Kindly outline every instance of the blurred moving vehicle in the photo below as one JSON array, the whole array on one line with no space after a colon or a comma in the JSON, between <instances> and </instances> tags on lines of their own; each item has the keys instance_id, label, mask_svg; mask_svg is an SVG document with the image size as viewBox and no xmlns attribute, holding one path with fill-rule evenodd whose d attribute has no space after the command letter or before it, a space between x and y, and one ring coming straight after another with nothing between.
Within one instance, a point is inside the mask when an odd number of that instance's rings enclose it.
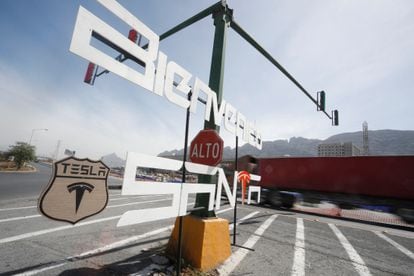
<instances>
[{"instance_id":1,"label":"blurred moving vehicle","mask_svg":"<svg viewBox=\"0 0 414 276\"><path fill-rule=\"evenodd\" d=\"M307 157L255 158L249 155L239 158L238 170L246 170L261 175L261 180L257 185L262 186L262 197L269 204L290 209L298 199L311 203L318 203L325 201L335 204L342 209L367 208L385 211L398 215L405 221L409 223L414 223L414 156L369 156L347 157Z\"/></svg>"}]
</instances>

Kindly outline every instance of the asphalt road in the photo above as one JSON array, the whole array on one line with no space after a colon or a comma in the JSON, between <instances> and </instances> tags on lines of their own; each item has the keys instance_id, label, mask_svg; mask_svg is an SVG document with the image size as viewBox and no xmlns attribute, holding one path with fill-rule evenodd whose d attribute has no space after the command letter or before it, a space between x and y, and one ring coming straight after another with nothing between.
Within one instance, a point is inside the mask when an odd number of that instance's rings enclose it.
<instances>
[{"instance_id":1,"label":"asphalt road","mask_svg":"<svg viewBox=\"0 0 414 276\"><path fill-rule=\"evenodd\" d=\"M39 196L42 190L49 182L52 171L51 166L46 164L40 163L31 163L37 170L36 172L21 173L23 172L16 173L4 172L0 172L0 201L14 200L19 199L35 197ZM116 185L121 183L121 181L115 178L109 177L108 182L109 185Z\"/></svg>"},{"instance_id":2,"label":"asphalt road","mask_svg":"<svg viewBox=\"0 0 414 276\"><path fill-rule=\"evenodd\" d=\"M172 219L117 228L116 224L121 214L128 210L166 206L170 203L170 198L163 196L120 196L119 191L111 190L108 207L101 213L73 226L66 223L53 221L39 215L36 208L36 198L30 198L2 201L0 205L0 274L43 275L89 275L93 274L106 275L146 275L154 269L163 270L172 269L171 264L163 264L157 259L162 253L171 231ZM242 222L237 229L237 244L252 248L256 251L233 247L233 255L219 269L221 275L400 275L411 275L414 270L414 233L406 231L312 216L249 205L243 205L238 210L238 217ZM217 215L232 221L233 212L226 204Z\"/></svg>"},{"instance_id":3,"label":"asphalt road","mask_svg":"<svg viewBox=\"0 0 414 276\"><path fill-rule=\"evenodd\" d=\"M39 163L33 163L31 164L37 168L37 172L20 173L0 172L0 200L6 200L29 197L34 197L39 195L41 190L43 186L47 185L51 174L51 167L46 165L42 165Z\"/></svg>"},{"instance_id":4,"label":"asphalt road","mask_svg":"<svg viewBox=\"0 0 414 276\"><path fill-rule=\"evenodd\" d=\"M74 225L53 221L40 215L37 210L37 198L43 185L47 184L51 169L37 164L38 174L0 174L0 180L2 199L0 203L0 275L7 275L146 275L154 270L173 271L172 264L161 257L169 237L174 219L169 219L117 228L116 224L121 214L132 209L150 208L167 206L172 202L168 196L121 196L119 190L110 190L110 198L107 208L101 213ZM254 249L254 251L232 246L233 254L225 263L218 268L220 275L398 275L413 275L414 267L414 232L341 220L273 209L252 205L239 205L238 211L237 244ZM216 214L232 222L233 210L225 204Z\"/></svg>"}]
</instances>

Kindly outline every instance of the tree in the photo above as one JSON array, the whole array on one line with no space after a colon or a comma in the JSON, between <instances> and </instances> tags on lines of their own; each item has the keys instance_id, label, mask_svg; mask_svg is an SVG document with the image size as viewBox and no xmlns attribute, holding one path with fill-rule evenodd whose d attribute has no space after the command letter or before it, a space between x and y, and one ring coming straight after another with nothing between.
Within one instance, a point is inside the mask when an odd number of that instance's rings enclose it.
<instances>
[{"instance_id":1,"label":"tree","mask_svg":"<svg viewBox=\"0 0 414 276\"><path fill-rule=\"evenodd\" d=\"M29 145L28 143L22 142L16 142L16 145L11 146L10 145L9 156L14 156L14 162L16 163L17 169L20 169L24 164L26 162L35 160L35 146Z\"/></svg>"}]
</instances>

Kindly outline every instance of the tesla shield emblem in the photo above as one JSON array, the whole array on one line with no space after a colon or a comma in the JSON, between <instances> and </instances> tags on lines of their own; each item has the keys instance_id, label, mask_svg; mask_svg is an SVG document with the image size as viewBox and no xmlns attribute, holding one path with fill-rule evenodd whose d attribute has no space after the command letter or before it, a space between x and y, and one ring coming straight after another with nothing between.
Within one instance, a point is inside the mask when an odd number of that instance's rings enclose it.
<instances>
[{"instance_id":1,"label":"tesla shield emblem","mask_svg":"<svg viewBox=\"0 0 414 276\"><path fill-rule=\"evenodd\" d=\"M77 222L100 212L106 207L108 201L107 178L110 170L105 164L100 161L94 161L87 159L79 159L72 156L59 161L54 164L53 172L51 180L46 188L41 195L38 206L41 213L50 218L56 220L69 222L74 224Z\"/></svg>"}]
</instances>

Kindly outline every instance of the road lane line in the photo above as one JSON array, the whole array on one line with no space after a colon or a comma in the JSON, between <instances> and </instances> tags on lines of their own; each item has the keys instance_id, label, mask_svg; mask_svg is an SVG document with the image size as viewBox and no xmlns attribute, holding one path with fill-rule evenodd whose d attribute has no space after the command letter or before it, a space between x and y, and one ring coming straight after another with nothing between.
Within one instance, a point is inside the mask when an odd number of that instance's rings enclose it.
<instances>
[{"instance_id":1,"label":"road lane line","mask_svg":"<svg viewBox=\"0 0 414 276\"><path fill-rule=\"evenodd\" d=\"M0 209L0 211L6 211L17 210L24 209L37 208L37 206L28 206L24 207L16 207L8 208Z\"/></svg>"},{"instance_id":2,"label":"road lane line","mask_svg":"<svg viewBox=\"0 0 414 276\"><path fill-rule=\"evenodd\" d=\"M17 274L14 274L14 276L18 276L16 275L23 276L30 276L35 275L48 270L60 267L66 264L66 262L62 263L55 264L52 266L45 266L45 267L34 270L29 271Z\"/></svg>"},{"instance_id":3,"label":"road lane line","mask_svg":"<svg viewBox=\"0 0 414 276\"><path fill-rule=\"evenodd\" d=\"M29 209L36 208L39 206L35 205L31 205L33 206L17 207L16 207L0 209L0 213L2 211L10 211L14 210ZM113 199L109 199L109 201L123 200L130 199L138 199L146 197L152 197L150 196L141 196L139 197L128 197Z\"/></svg>"},{"instance_id":4,"label":"road lane line","mask_svg":"<svg viewBox=\"0 0 414 276\"><path fill-rule=\"evenodd\" d=\"M414 253L409 250L403 246L396 242L390 238L386 236L380 232L376 231L373 232L383 239L388 242L399 250L403 253L409 257L414 260Z\"/></svg>"},{"instance_id":5,"label":"road lane line","mask_svg":"<svg viewBox=\"0 0 414 276\"><path fill-rule=\"evenodd\" d=\"M107 208L111 208L127 206L132 205L141 204L158 202L163 201L170 200L172 199L158 199L160 200L142 201L135 202L129 203L116 205L112 205L105 207ZM30 216L15 217L4 219L0 219L0 223L5 222L20 220L41 217L41 215L32 215Z\"/></svg>"},{"instance_id":6,"label":"road lane line","mask_svg":"<svg viewBox=\"0 0 414 276\"><path fill-rule=\"evenodd\" d=\"M33 237L38 236L49 233L63 230L70 229L101 222L113 220L117 219L121 217L121 215L116 216L108 217L105 218L88 221L80 223L73 225L60 226L60 227L46 229L44 230L36 231L18 235L6 238L0 239L0 244L11 242Z\"/></svg>"},{"instance_id":7,"label":"road lane line","mask_svg":"<svg viewBox=\"0 0 414 276\"><path fill-rule=\"evenodd\" d=\"M217 214L220 214L234 209L235 208L232 207L228 208L214 212Z\"/></svg>"},{"instance_id":8,"label":"road lane line","mask_svg":"<svg viewBox=\"0 0 414 276\"><path fill-rule=\"evenodd\" d=\"M117 216L113 216L105 218L99 219L83 222L73 225L69 225L53 228L22 234L6 238L0 239L0 244L17 241L20 240L37 236L53 232L60 231L73 228L81 227L81 226L93 224L116 219L120 218L123 215L119 215ZM194 202L187 204L190 205L194 204ZM144 203L146 202L142 202L140 203Z\"/></svg>"},{"instance_id":9,"label":"road lane line","mask_svg":"<svg viewBox=\"0 0 414 276\"><path fill-rule=\"evenodd\" d=\"M305 245L304 228L303 219L301 218L297 218L296 239L295 245L294 248L294 259L292 269L292 275L298 276L305 275Z\"/></svg>"},{"instance_id":10,"label":"road lane line","mask_svg":"<svg viewBox=\"0 0 414 276\"><path fill-rule=\"evenodd\" d=\"M334 225L330 223L328 223L329 226L335 234L346 251L358 273L362 276L366 276L371 275L371 274L368 268L363 260L347 239L338 228Z\"/></svg>"},{"instance_id":11,"label":"road lane line","mask_svg":"<svg viewBox=\"0 0 414 276\"><path fill-rule=\"evenodd\" d=\"M240 248L227 259L218 269L219 275L230 275L232 272L250 251L248 249ZM248 239L243 245L243 247L252 248L261 237L267 229L277 217L279 215L275 214L266 220Z\"/></svg>"},{"instance_id":12,"label":"road lane line","mask_svg":"<svg viewBox=\"0 0 414 276\"><path fill-rule=\"evenodd\" d=\"M115 249L125 246L129 244L137 241L141 239L148 238L150 237L172 229L174 225L168 225L170 226L160 228L143 234L138 235L106 245L99 248L94 249L75 255L66 258L62 260L56 262L52 264L48 264L40 268L32 270L27 271L19 274L14 274L21 276L30 276L65 265L70 262L76 261L79 259L86 258L93 255L106 252ZM228 208L221 210L217 211L216 214L220 214L234 209L232 208ZM193 204L192 202L187 205ZM241 220L247 218L242 218Z\"/></svg>"},{"instance_id":13,"label":"road lane line","mask_svg":"<svg viewBox=\"0 0 414 276\"><path fill-rule=\"evenodd\" d=\"M116 205L111 205L106 207L106 208L110 208L121 207L126 206L139 204L150 203L163 201L172 200L170 199L160 199L156 200L146 201L141 201L128 203Z\"/></svg>"},{"instance_id":14,"label":"road lane line","mask_svg":"<svg viewBox=\"0 0 414 276\"><path fill-rule=\"evenodd\" d=\"M258 214L259 212L260 211L256 211L254 212L253 212L249 214L238 220L237 221L236 225L238 225L244 221L251 218L252 217ZM234 223L231 223L229 227L229 230L232 230L234 226ZM234 209L232 208L231 208L229 209Z\"/></svg>"},{"instance_id":15,"label":"road lane line","mask_svg":"<svg viewBox=\"0 0 414 276\"><path fill-rule=\"evenodd\" d=\"M0 219L0 223L5 222L13 221L18 220L28 219L32 218L41 217L41 215L33 215L29 216L15 217L4 219Z\"/></svg>"},{"instance_id":16,"label":"road lane line","mask_svg":"<svg viewBox=\"0 0 414 276\"><path fill-rule=\"evenodd\" d=\"M133 197L129 197L125 196L120 198L109 199L109 201L117 201L121 200L134 199L138 199L151 197L155 197L166 196L164 195L145 195L143 196Z\"/></svg>"}]
</instances>

